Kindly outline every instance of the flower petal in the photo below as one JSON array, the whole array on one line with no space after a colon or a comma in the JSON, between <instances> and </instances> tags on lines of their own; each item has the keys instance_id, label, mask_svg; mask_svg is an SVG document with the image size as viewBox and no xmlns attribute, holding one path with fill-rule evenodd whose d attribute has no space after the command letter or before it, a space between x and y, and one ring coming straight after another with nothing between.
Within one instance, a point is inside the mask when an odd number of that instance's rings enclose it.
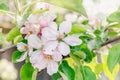
<instances>
[{"instance_id":1,"label":"flower petal","mask_svg":"<svg viewBox=\"0 0 120 80\"><path fill-rule=\"evenodd\" d=\"M36 34L34 34L30 35L27 39L28 39L28 45L32 47L37 49L41 48L42 44L41 40L40 39Z\"/></svg>"},{"instance_id":2,"label":"flower petal","mask_svg":"<svg viewBox=\"0 0 120 80\"><path fill-rule=\"evenodd\" d=\"M42 36L48 40L56 40L58 35L58 34L57 30L52 29L48 27L47 27L43 29L42 32Z\"/></svg>"},{"instance_id":3,"label":"flower petal","mask_svg":"<svg viewBox=\"0 0 120 80\"><path fill-rule=\"evenodd\" d=\"M61 61L62 60L62 56L58 51L54 51L54 54L52 56L53 60L56 61Z\"/></svg>"},{"instance_id":4,"label":"flower petal","mask_svg":"<svg viewBox=\"0 0 120 80\"><path fill-rule=\"evenodd\" d=\"M71 31L72 25L72 23L67 21L65 21L61 23L59 29L60 33L63 34L63 33L67 34Z\"/></svg>"},{"instance_id":5,"label":"flower petal","mask_svg":"<svg viewBox=\"0 0 120 80\"><path fill-rule=\"evenodd\" d=\"M51 22L49 27L57 31L57 24L55 22Z\"/></svg>"},{"instance_id":6,"label":"flower petal","mask_svg":"<svg viewBox=\"0 0 120 80\"><path fill-rule=\"evenodd\" d=\"M51 75L55 73L57 73L58 69L58 63L54 61L50 61L48 64L47 68L47 72L50 76Z\"/></svg>"},{"instance_id":7,"label":"flower petal","mask_svg":"<svg viewBox=\"0 0 120 80\"><path fill-rule=\"evenodd\" d=\"M81 44L82 42L81 38L80 40L79 37L73 36L69 36L63 39L67 44L68 44L72 46L76 46Z\"/></svg>"},{"instance_id":8,"label":"flower petal","mask_svg":"<svg viewBox=\"0 0 120 80\"><path fill-rule=\"evenodd\" d=\"M61 54L65 56L69 54L70 52L70 47L66 44L64 42L60 42L58 46L58 50Z\"/></svg>"},{"instance_id":9,"label":"flower petal","mask_svg":"<svg viewBox=\"0 0 120 80\"><path fill-rule=\"evenodd\" d=\"M41 70L47 67L47 63L48 63L45 59L42 53L40 53L42 52L38 50L36 51L31 55L30 60L30 61L34 67L39 69L40 70Z\"/></svg>"},{"instance_id":10,"label":"flower petal","mask_svg":"<svg viewBox=\"0 0 120 80\"><path fill-rule=\"evenodd\" d=\"M27 45L25 43L21 42L19 43L17 43L17 49L22 52L22 51L26 51L27 49Z\"/></svg>"},{"instance_id":11,"label":"flower petal","mask_svg":"<svg viewBox=\"0 0 120 80\"><path fill-rule=\"evenodd\" d=\"M20 62L26 59L27 55L27 52L25 52L20 58L15 61Z\"/></svg>"},{"instance_id":12,"label":"flower petal","mask_svg":"<svg viewBox=\"0 0 120 80\"><path fill-rule=\"evenodd\" d=\"M44 49L43 49L45 54L49 54L52 55L53 51L57 48L58 42L59 41L49 41L44 45Z\"/></svg>"}]
</instances>

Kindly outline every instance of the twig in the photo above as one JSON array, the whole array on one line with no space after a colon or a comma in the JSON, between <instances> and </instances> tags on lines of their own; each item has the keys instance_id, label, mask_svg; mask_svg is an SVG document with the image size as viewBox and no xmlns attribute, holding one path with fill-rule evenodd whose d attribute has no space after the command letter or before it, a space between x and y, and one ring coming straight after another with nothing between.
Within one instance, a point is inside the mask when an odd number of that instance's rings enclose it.
<instances>
[{"instance_id":1,"label":"twig","mask_svg":"<svg viewBox=\"0 0 120 80\"><path fill-rule=\"evenodd\" d=\"M120 40L120 36L117 37L112 39L111 39L102 44L101 46L104 46L114 42Z\"/></svg>"},{"instance_id":2,"label":"twig","mask_svg":"<svg viewBox=\"0 0 120 80\"><path fill-rule=\"evenodd\" d=\"M11 49L16 47L16 45L12 45L12 46L6 48L0 49L0 54L1 54Z\"/></svg>"}]
</instances>

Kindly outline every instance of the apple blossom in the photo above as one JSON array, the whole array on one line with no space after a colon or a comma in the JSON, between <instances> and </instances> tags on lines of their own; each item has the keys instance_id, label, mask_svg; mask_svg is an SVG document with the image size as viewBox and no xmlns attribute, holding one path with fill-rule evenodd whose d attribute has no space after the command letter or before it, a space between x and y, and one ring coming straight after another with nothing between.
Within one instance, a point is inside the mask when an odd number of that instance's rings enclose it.
<instances>
[{"instance_id":1,"label":"apple blossom","mask_svg":"<svg viewBox=\"0 0 120 80\"><path fill-rule=\"evenodd\" d=\"M50 76L51 75L57 72L58 70L58 63L56 63L62 60L62 55L57 52L58 51L53 51L53 54L51 55L49 55L43 52L44 51L36 50L38 51L34 51L30 58L30 62L31 62L34 68L39 68L37 69L42 70L46 68L47 68L47 72Z\"/></svg>"},{"instance_id":2,"label":"apple blossom","mask_svg":"<svg viewBox=\"0 0 120 80\"><path fill-rule=\"evenodd\" d=\"M18 59L17 58L17 62L20 62L26 59L28 54L30 57L31 53L32 55L33 49L26 44L22 42L18 43L17 44L17 48L20 52L24 52L22 56Z\"/></svg>"},{"instance_id":3,"label":"apple blossom","mask_svg":"<svg viewBox=\"0 0 120 80\"><path fill-rule=\"evenodd\" d=\"M51 13L47 12L45 13L41 16L40 17L39 21L40 19L40 26L41 28L48 27L51 22L53 22L53 20L57 17L56 14Z\"/></svg>"},{"instance_id":4,"label":"apple blossom","mask_svg":"<svg viewBox=\"0 0 120 80\"><path fill-rule=\"evenodd\" d=\"M68 46L73 46L80 45L82 42L82 40L78 39L80 38L73 35L68 35L68 34L71 30L72 26L71 22L65 21L61 23L58 31L57 25L55 22L54 25L51 26L55 28L53 29L50 28L52 27L47 27L42 30L42 36L47 40L49 41L44 45L44 51L46 51L46 53L51 54L53 53L51 53L54 49L58 48L57 49L61 54L65 56L69 54L70 52L70 47Z\"/></svg>"},{"instance_id":5,"label":"apple blossom","mask_svg":"<svg viewBox=\"0 0 120 80\"><path fill-rule=\"evenodd\" d=\"M37 33L37 29L32 23L26 22L22 28L20 30L21 33L24 34L31 35L29 34Z\"/></svg>"}]
</instances>

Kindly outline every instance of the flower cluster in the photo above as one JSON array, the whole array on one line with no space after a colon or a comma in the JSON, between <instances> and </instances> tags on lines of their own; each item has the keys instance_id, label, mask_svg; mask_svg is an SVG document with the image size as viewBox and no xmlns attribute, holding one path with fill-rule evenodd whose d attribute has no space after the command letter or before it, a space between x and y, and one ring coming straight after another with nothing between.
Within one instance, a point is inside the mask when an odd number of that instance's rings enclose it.
<instances>
[{"instance_id":1,"label":"flower cluster","mask_svg":"<svg viewBox=\"0 0 120 80\"><path fill-rule=\"evenodd\" d=\"M69 55L70 51L70 46L76 46L81 44L82 42L82 40L80 40L78 35L74 34L70 35L69 32L71 31L72 27L72 22L68 20L66 20L62 22L59 24L56 23L55 20L57 16L54 14L48 13L46 13L41 16L39 21L39 25L35 25L27 21L21 29L21 33L26 35L25 38L26 40L27 38L28 43L26 44L22 42L21 42L17 44L17 48L19 51L23 51L25 52L24 55L21 56L20 59L16 60L19 61L17 62L25 60L28 55L30 57L30 61L33 67L39 69L39 70L43 70L43 69L47 68L47 72L50 76L58 71L58 61L59 63L62 59L64 55L65 56Z\"/></svg>"}]
</instances>

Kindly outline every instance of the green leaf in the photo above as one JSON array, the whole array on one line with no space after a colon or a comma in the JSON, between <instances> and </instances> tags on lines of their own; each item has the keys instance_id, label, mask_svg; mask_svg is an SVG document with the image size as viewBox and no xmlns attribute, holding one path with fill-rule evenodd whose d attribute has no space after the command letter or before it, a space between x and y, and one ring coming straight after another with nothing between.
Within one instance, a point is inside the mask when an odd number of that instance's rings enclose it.
<instances>
[{"instance_id":1,"label":"green leaf","mask_svg":"<svg viewBox=\"0 0 120 80\"><path fill-rule=\"evenodd\" d=\"M27 63L23 65L20 71L20 76L21 80L32 80L32 76L34 71L34 69L31 64L32 63Z\"/></svg>"},{"instance_id":2,"label":"green leaf","mask_svg":"<svg viewBox=\"0 0 120 80\"><path fill-rule=\"evenodd\" d=\"M73 24L72 29L70 33L70 34L74 34L77 33L75 34L80 33L85 33L86 31L87 30L83 27L79 25L74 25Z\"/></svg>"},{"instance_id":3,"label":"green leaf","mask_svg":"<svg viewBox=\"0 0 120 80\"><path fill-rule=\"evenodd\" d=\"M73 69L69 66L66 60L63 60L59 67L59 70L65 74L67 76L68 80L74 80L75 78L75 73Z\"/></svg>"},{"instance_id":4,"label":"green leaf","mask_svg":"<svg viewBox=\"0 0 120 80\"><path fill-rule=\"evenodd\" d=\"M17 35L19 36L15 37L14 42L14 44L16 44L21 41L23 40L23 39L22 35Z\"/></svg>"},{"instance_id":5,"label":"green leaf","mask_svg":"<svg viewBox=\"0 0 120 80\"><path fill-rule=\"evenodd\" d=\"M77 56L81 59L85 59L86 58L86 54L84 52L80 51L75 51L73 54Z\"/></svg>"},{"instance_id":6,"label":"green leaf","mask_svg":"<svg viewBox=\"0 0 120 80\"><path fill-rule=\"evenodd\" d=\"M15 63L17 63L17 61L24 53L25 52L16 51L14 52L13 53L12 58L12 62Z\"/></svg>"},{"instance_id":7,"label":"green leaf","mask_svg":"<svg viewBox=\"0 0 120 80\"><path fill-rule=\"evenodd\" d=\"M111 14L107 17L107 21L110 22L120 22L120 11L116 11L118 12L115 12Z\"/></svg>"},{"instance_id":8,"label":"green leaf","mask_svg":"<svg viewBox=\"0 0 120 80\"><path fill-rule=\"evenodd\" d=\"M82 75L84 75L84 80L92 80L90 79L95 80L96 80L96 75L95 75L93 71L92 73L92 71L88 66L84 66L83 69Z\"/></svg>"},{"instance_id":9,"label":"green leaf","mask_svg":"<svg viewBox=\"0 0 120 80\"><path fill-rule=\"evenodd\" d=\"M82 4L82 0L39 0L41 1L50 3L56 6L58 6L71 10L78 12L85 16L87 16L86 12Z\"/></svg>"},{"instance_id":10,"label":"green leaf","mask_svg":"<svg viewBox=\"0 0 120 80\"><path fill-rule=\"evenodd\" d=\"M32 80L36 80L37 75L38 71L38 69L35 69L32 75Z\"/></svg>"},{"instance_id":11,"label":"green leaf","mask_svg":"<svg viewBox=\"0 0 120 80\"><path fill-rule=\"evenodd\" d=\"M94 57L94 53L89 50L86 44L81 44L80 46L80 50L84 52L86 54L86 58L84 60L87 62L91 62L93 57Z\"/></svg>"},{"instance_id":12,"label":"green leaf","mask_svg":"<svg viewBox=\"0 0 120 80\"><path fill-rule=\"evenodd\" d=\"M80 70L80 67L76 67L75 70L75 80L83 80L83 77Z\"/></svg>"},{"instance_id":13,"label":"green leaf","mask_svg":"<svg viewBox=\"0 0 120 80\"><path fill-rule=\"evenodd\" d=\"M40 10L36 10L31 13L34 14L38 14L43 13L49 10L47 9L38 9Z\"/></svg>"},{"instance_id":14,"label":"green leaf","mask_svg":"<svg viewBox=\"0 0 120 80\"><path fill-rule=\"evenodd\" d=\"M112 72L115 66L120 60L120 43L116 44L109 50L108 58L107 59L107 63L108 69Z\"/></svg>"},{"instance_id":15,"label":"green leaf","mask_svg":"<svg viewBox=\"0 0 120 80\"><path fill-rule=\"evenodd\" d=\"M11 41L17 36L21 34L18 27L14 27L8 34L6 39L7 41Z\"/></svg>"},{"instance_id":16,"label":"green leaf","mask_svg":"<svg viewBox=\"0 0 120 80\"><path fill-rule=\"evenodd\" d=\"M0 10L2 10L9 11L9 7L4 3L0 3Z\"/></svg>"},{"instance_id":17,"label":"green leaf","mask_svg":"<svg viewBox=\"0 0 120 80\"><path fill-rule=\"evenodd\" d=\"M52 80L58 80L60 77L61 79L61 75L58 73L56 73L52 75Z\"/></svg>"}]
</instances>

